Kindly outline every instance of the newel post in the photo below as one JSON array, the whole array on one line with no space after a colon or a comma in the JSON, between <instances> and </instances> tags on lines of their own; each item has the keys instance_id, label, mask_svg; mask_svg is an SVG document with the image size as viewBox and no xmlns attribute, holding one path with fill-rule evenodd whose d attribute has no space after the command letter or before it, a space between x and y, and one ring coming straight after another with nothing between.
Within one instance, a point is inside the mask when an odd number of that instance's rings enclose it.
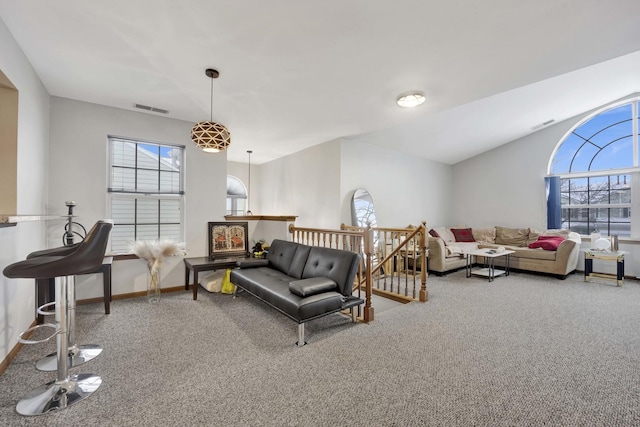
<instances>
[{"instance_id":1,"label":"newel post","mask_svg":"<svg viewBox=\"0 0 640 427\"><path fill-rule=\"evenodd\" d=\"M288 230L291 236L290 237L290 241L294 242L296 241L295 236L295 227L293 223L291 224L289 224Z\"/></svg>"},{"instance_id":2,"label":"newel post","mask_svg":"<svg viewBox=\"0 0 640 427\"><path fill-rule=\"evenodd\" d=\"M365 231L364 229L364 255L366 259L365 267L365 290L366 296L363 317L365 322L369 322L374 320L374 309L372 306L371 298L372 294L372 266L373 258L372 254L373 250L373 231L368 223Z\"/></svg>"},{"instance_id":3,"label":"newel post","mask_svg":"<svg viewBox=\"0 0 640 427\"><path fill-rule=\"evenodd\" d=\"M420 227L421 227L419 245L420 249L421 275L421 288L419 294L419 299L422 303L428 301L428 292L426 287L427 273L427 255L428 257L427 248L427 234L426 221L423 221Z\"/></svg>"}]
</instances>

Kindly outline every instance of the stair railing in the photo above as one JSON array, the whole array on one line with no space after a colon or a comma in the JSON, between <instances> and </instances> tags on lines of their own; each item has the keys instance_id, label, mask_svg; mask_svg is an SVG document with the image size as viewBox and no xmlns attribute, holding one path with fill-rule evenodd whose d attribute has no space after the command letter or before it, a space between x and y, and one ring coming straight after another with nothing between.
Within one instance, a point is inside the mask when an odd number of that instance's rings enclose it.
<instances>
[{"instance_id":1,"label":"stair railing","mask_svg":"<svg viewBox=\"0 0 640 427\"><path fill-rule=\"evenodd\" d=\"M374 227L370 228L373 244L373 253L372 260L378 261L372 267L372 293L378 295L403 302L418 301L424 302L428 301L428 293L426 285L427 273L426 223L424 220L418 227L394 228ZM353 231L364 230L363 227L342 225L340 229Z\"/></svg>"},{"instance_id":2,"label":"stair railing","mask_svg":"<svg viewBox=\"0 0 640 427\"><path fill-rule=\"evenodd\" d=\"M370 229L348 230L319 229L311 228L297 227L292 223L288 229L292 236L292 241L307 245L352 251L360 254L361 258L358 272L354 281L354 292L361 299L363 290L365 303L364 307L358 307L358 317L365 322L369 322L374 320L374 309L371 302L372 288L372 270L364 266L372 265L372 233Z\"/></svg>"}]
</instances>

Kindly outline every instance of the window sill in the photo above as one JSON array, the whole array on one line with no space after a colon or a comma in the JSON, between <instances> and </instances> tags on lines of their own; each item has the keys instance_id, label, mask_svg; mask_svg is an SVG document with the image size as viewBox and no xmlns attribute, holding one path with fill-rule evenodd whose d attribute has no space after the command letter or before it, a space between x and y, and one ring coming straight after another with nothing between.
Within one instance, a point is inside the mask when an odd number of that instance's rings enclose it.
<instances>
[{"instance_id":1,"label":"window sill","mask_svg":"<svg viewBox=\"0 0 640 427\"><path fill-rule=\"evenodd\" d=\"M636 237L619 237L618 240L619 243L638 244L640 244L640 238ZM582 242L591 242L591 238L590 235L581 235L581 238ZM602 236L603 238L607 238L609 236Z\"/></svg>"}]
</instances>

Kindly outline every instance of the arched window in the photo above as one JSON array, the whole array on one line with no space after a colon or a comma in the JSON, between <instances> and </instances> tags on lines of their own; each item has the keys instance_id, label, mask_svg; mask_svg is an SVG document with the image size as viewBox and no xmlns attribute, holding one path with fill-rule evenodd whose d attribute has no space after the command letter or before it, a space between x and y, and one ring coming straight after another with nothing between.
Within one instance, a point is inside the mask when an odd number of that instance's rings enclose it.
<instances>
[{"instance_id":1,"label":"arched window","mask_svg":"<svg viewBox=\"0 0 640 427\"><path fill-rule=\"evenodd\" d=\"M632 187L640 188L638 149L639 110L638 98L600 111L590 116L576 125L560 142L551 158L549 166L549 176L547 180L549 202L548 206L549 226L566 228L584 235L597 231L604 235L614 235L625 236L638 235L640 230L640 216L636 220L632 214Z\"/></svg>"},{"instance_id":2,"label":"arched window","mask_svg":"<svg viewBox=\"0 0 640 427\"><path fill-rule=\"evenodd\" d=\"M247 192L245 185L241 180L234 176L228 175L227 178L227 190L226 215L244 215L246 210Z\"/></svg>"}]
</instances>

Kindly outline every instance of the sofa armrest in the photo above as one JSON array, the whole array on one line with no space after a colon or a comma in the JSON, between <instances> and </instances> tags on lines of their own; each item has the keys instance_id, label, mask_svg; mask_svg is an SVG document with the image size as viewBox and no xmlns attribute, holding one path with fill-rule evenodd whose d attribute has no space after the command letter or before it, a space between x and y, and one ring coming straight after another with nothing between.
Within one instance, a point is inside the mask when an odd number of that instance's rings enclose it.
<instances>
[{"instance_id":1,"label":"sofa armrest","mask_svg":"<svg viewBox=\"0 0 640 427\"><path fill-rule=\"evenodd\" d=\"M579 256L579 249L580 245L576 242L572 240L564 240L558 247L556 254L556 273L558 274L565 275L576 269Z\"/></svg>"},{"instance_id":2,"label":"sofa armrest","mask_svg":"<svg viewBox=\"0 0 640 427\"><path fill-rule=\"evenodd\" d=\"M237 266L242 269L268 266L268 262L269 263L268 259L247 259L249 260L237 261L236 264Z\"/></svg>"},{"instance_id":3,"label":"sofa armrest","mask_svg":"<svg viewBox=\"0 0 640 427\"><path fill-rule=\"evenodd\" d=\"M289 291L292 293L301 297L306 297L330 291L334 291L337 290L338 286L336 282L329 278L323 277L314 277L293 281L289 283Z\"/></svg>"},{"instance_id":4,"label":"sofa armrest","mask_svg":"<svg viewBox=\"0 0 640 427\"><path fill-rule=\"evenodd\" d=\"M429 237L428 242L428 261L429 269L436 271L445 271L445 266L446 250L444 242L441 238Z\"/></svg>"}]
</instances>

